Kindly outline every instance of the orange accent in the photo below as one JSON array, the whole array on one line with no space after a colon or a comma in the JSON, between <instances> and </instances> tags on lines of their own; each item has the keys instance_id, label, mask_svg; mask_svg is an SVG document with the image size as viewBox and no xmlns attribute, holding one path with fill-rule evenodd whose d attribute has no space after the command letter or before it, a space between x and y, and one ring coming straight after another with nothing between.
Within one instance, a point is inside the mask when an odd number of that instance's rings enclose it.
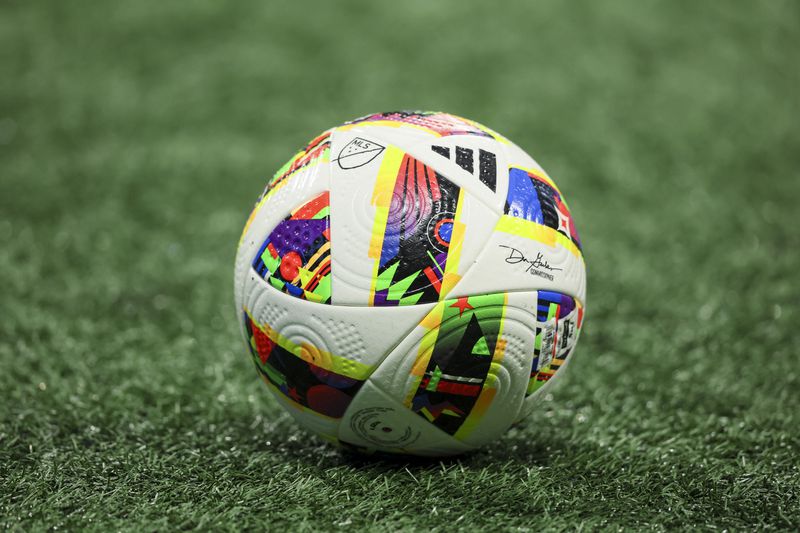
<instances>
[{"instance_id":1,"label":"orange accent","mask_svg":"<svg viewBox=\"0 0 800 533\"><path fill-rule=\"evenodd\" d=\"M426 276L438 293L440 293L441 289L441 283L431 267L426 267L423 271Z\"/></svg>"},{"instance_id":2,"label":"orange accent","mask_svg":"<svg viewBox=\"0 0 800 533\"><path fill-rule=\"evenodd\" d=\"M292 218L295 219L306 220L310 219L321 210L329 205L329 192L326 191L302 206L292 213Z\"/></svg>"},{"instance_id":3,"label":"orange accent","mask_svg":"<svg viewBox=\"0 0 800 533\"><path fill-rule=\"evenodd\" d=\"M330 135L330 131L326 131L321 134L309 142L306 148L306 152L310 151L323 141L328 139Z\"/></svg>"}]
</instances>

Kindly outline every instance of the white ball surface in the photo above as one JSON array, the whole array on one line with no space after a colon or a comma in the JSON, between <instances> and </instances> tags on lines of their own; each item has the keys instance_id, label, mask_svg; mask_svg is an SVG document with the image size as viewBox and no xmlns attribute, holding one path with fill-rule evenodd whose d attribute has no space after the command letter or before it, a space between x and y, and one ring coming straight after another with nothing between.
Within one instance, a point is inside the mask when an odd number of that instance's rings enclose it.
<instances>
[{"instance_id":1,"label":"white ball surface","mask_svg":"<svg viewBox=\"0 0 800 533\"><path fill-rule=\"evenodd\" d=\"M552 179L521 149L493 131L470 120L443 113L397 112L366 116L322 133L271 178L248 220L238 248L235 270L235 297L243 332L260 375L278 400L302 426L333 443L360 450L435 456L463 453L494 440L534 408L534 400L572 357L582 323L585 303L585 268L579 239L568 206Z\"/></svg>"}]
</instances>

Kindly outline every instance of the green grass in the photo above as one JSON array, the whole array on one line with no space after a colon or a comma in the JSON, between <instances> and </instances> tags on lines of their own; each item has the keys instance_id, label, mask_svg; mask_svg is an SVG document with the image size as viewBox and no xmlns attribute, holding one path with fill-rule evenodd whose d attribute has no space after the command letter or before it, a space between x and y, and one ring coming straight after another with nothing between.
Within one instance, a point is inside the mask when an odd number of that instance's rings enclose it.
<instances>
[{"instance_id":1,"label":"green grass","mask_svg":"<svg viewBox=\"0 0 800 533\"><path fill-rule=\"evenodd\" d=\"M483 530L800 528L800 361L798 354L800 147L800 10L796 3L599 2L372 2L284 3L15 2L0 5L0 524L16 530L320 529L448 529L454 525ZM232 264L240 229L267 177L316 132L357 115L400 108L441 109L482 121L530 151L558 182L572 206L585 247L589 278L587 323L571 370L528 421L485 450L447 461L391 461L345 456L298 429L259 382L238 333L232 301Z\"/></svg>"}]
</instances>

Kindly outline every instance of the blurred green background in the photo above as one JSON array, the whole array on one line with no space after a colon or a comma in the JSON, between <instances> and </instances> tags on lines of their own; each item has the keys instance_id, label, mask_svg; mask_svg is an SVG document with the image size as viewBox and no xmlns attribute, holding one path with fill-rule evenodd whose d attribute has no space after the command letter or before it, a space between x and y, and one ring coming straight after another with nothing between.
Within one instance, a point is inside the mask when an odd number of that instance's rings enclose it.
<instances>
[{"instance_id":1,"label":"blurred green background","mask_svg":"<svg viewBox=\"0 0 800 533\"><path fill-rule=\"evenodd\" d=\"M464 528L518 531L609 528L800 529L800 376L798 352L800 149L800 6L795 2L427 2L32 2L4 0L0 10L0 525L20 530L203 529L282 528L287 530ZM306 141L325 128L366 113L406 108L443 110L484 122L528 150L554 177L570 203L584 244L589 277L587 321L574 364L536 414L498 443L472 455L448 461L387 461L348 457L299 431L257 378L238 332L232 300L232 265L239 232L266 179Z\"/></svg>"}]
</instances>

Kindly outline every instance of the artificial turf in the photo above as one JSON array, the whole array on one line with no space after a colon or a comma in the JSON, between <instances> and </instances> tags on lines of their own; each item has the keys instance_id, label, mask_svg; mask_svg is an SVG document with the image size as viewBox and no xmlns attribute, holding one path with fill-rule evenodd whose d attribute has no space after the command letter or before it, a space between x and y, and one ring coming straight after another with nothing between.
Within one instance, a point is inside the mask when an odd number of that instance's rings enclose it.
<instances>
[{"instance_id":1,"label":"artificial turf","mask_svg":"<svg viewBox=\"0 0 800 533\"><path fill-rule=\"evenodd\" d=\"M800 374L798 352L800 149L800 10L797 3L625 2L283 2L6 2L0 7L0 526L17 530L330 529L490 530L800 528ZM347 456L300 431L258 380L238 331L232 300L232 258L246 215L268 176L311 137L331 125L371 112L405 108L440 109L482 121L528 149L555 178L569 201L584 244L589 279L587 321L572 365L535 414L495 444L471 455L443 461L388 460Z\"/></svg>"}]
</instances>

